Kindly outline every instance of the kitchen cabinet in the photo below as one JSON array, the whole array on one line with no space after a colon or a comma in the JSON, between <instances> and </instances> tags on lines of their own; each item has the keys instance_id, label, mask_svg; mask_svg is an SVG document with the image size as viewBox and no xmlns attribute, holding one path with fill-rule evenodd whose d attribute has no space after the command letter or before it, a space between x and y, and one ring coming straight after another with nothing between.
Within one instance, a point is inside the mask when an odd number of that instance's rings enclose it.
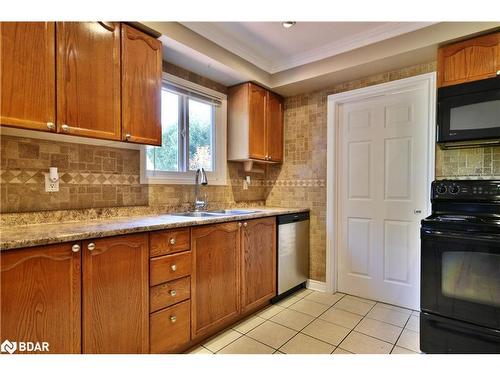
<instances>
[{"instance_id":1,"label":"kitchen cabinet","mask_svg":"<svg viewBox=\"0 0 500 375\"><path fill-rule=\"evenodd\" d=\"M493 33L444 46L438 49L437 86L440 87L452 85L494 77L500 74L500 32Z\"/></svg>"},{"instance_id":2,"label":"kitchen cabinet","mask_svg":"<svg viewBox=\"0 0 500 375\"><path fill-rule=\"evenodd\" d=\"M148 274L149 260L148 237L147 233L136 234L104 238L83 242L82 254L83 260L83 320L82 324L83 334L83 353L149 353L149 289Z\"/></svg>"},{"instance_id":3,"label":"kitchen cabinet","mask_svg":"<svg viewBox=\"0 0 500 375\"><path fill-rule=\"evenodd\" d=\"M245 83L230 88L228 99L228 160L235 161L246 161L250 160L280 163L283 159L283 101L281 97L253 83Z\"/></svg>"},{"instance_id":4,"label":"kitchen cabinet","mask_svg":"<svg viewBox=\"0 0 500 375\"><path fill-rule=\"evenodd\" d=\"M62 133L104 139L119 140L121 136L120 101L120 24L111 22L57 22L57 132Z\"/></svg>"},{"instance_id":5,"label":"kitchen cabinet","mask_svg":"<svg viewBox=\"0 0 500 375\"><path fill-rule=\"evenodd\" d=\"M243 313L267 302L276 295L276 217L257 219L244 221L241 233L241 307Z\"/></svg>"},{"instance_id":6,"label":"kitchen cabinet","mask_svg":"<svg viewBox=\"0 0 500 375\"><path fill-rule=\"evenodd\" d=\"M213 333L239 316L240 312L240 223L236 222L218 224L192 228L192 247L193 257L191 279L192 284L191 317L191 335L193 339Z\"/></svg>"},{"instance_id":7,"label":"kitchen cabinet","mask_svg":"<svg viewBox=\"0 0 500 375\"><path fill-rule=\"evenodd\" d=\"M124 141L154 145L161 145L161 108L162 42L122 23L122 136Z\"/></svg>"},{"instance_id":8,"label":"kitchen cabinet","mask_svg":"<svg viewBox=\"0 0 500 375\"><path fill-rule=\"evenodd\" d=\"M0 124L28 129L46 131L55 131L56 114L55 95L56 88L55 69L55 22L1 22L0 27L1 40L0 59L1 63L0 108Z\"/></svg>"},{"instance_id":9,"label":"kitchen cabinet","mask_svg":"<svg viewBox=\"0 0 500 375\"><path fill-rule=\"evenodd\" d=\"M50 354L73 353L81 353L81 268L80 243L76 242L5 251L1 252L0 261L1 286L0 299L1 312L0 323L0 342L7 340L18 342L48 342Z\"/></svg>"},{"instance_id":10,"label":"kitchen cabinet","mask_svg":"<svg viewBox=\"0 0 500 375\"><path fill-rule=\"evenodd\" d=\"M153 37L126 24L117 22L3 22L1 26L1 106L0 125L56 132L64 134L155 145L161 145L161 105L162 43Z\"/></svg>"}]
</instances>

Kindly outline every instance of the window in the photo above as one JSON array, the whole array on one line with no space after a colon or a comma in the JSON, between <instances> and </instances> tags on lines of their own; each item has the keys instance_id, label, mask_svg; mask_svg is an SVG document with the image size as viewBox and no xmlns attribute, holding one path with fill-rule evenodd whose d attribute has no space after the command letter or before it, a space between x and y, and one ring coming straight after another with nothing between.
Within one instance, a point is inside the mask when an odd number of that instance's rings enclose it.
<instances>
[{"instance_id":1,"label":"window","mask_svg":"<svg viewBox=\"0 0 500 375\"><path fill-rule=\"evenodd\" d=\"M225 95L198 85L164 73L164 81L161 94L162 112L162 147L145 146L141 153L142 162L141 183L189 184L194 184L194 172L199 168L204 168L207 173L209 184L221 185L226 184L226 99Z\"/></svg>"}]
</instances>

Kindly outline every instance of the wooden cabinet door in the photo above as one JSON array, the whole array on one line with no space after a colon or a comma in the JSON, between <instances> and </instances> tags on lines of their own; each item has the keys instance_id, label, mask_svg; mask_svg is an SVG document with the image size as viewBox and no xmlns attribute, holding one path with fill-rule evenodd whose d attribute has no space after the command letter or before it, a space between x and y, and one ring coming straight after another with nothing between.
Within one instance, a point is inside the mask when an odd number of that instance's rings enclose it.
<instances>
[{"instance_id":1,"label":"wooden cabinet door","mask_svg":"<svg viewBox=\"0 0 500 375\"><path fill-rule=\"evenodd\" d=\"M277 162L282 162L283 158L283 106L282 99L274 93L268 92L267 111L267 119L266 140L269 160Z\"/></svg>"},{"instance_id":2,"label":"wooden cabinet door","mask_svg":"<svg viewBox=\"0 0 500 375\"><path fill-rule=\"evenodd\" d=\"M0 26L1 42L0 54L1 68L0 75L1 79L0 92L0 124L29 129L48 131L55 131L55 29L55 22L1 22Z\"/></svg>"},{"instance_id":3,"label":"wooden cabinet door","mask_svg":"<svg viewBox=\"0 0 500 375\"><path fill-rule=\"evenodd\" d=\"M161 103L162 45L160 41L122 23L122 139L130 142L154 145L161 145Z\"/></svg>"},{"instance_id":4,"label":"wooden cabinet door","mask_svg":"<svg viewBox=\"0 0 500 375\"><path fill-rule=\"evenodd\" d=\"M250 158L264 160L266 160L267 153L266 134L266 112L267 92L268 91L249 82L249 153Z\"/></svg>"},{"instance_id":5,"label":"wooden cabinet door","mask_svg":"<svg viewBox=\"0 0 500 375\"><path fill-rule=\"evenodd\" d=\"M253 309L268 302L276 293L276 217L269 218L255 219L244 222L241 234L241 288L242 312Z\"/></svg>"},{"instance_id":6,"label":"wooden cabinet door","mask_svg":"<svg viewBox=\"0 0 500 375\"><path fill-rule=\"evenodd\" d=\"M495 77L500 70L500 32L498 32L443 47L438 50L438 87L453 85L461 83Z\"/></svg>"},{"instance_id":7,"label":"wooden cabinet door","mask_svg":"<svg viewBox=\"0 0 500 375\"><path fill-rule=\"evenodd\" d=\"M105 139L120 140L120 23L88 22L58 22L57 27L57 114L58 132L63 133Z\"/></svg>"},{"instance_id":8,"label":"wooden cabinet door","mask_svg":"<svg viewBox=\"0 0 500 375\"><path fill-rule=\"evenodd\" d=\"M191 299L192 309L192 339L212 333L225 324L239 315L240 309L240 236L239 223L234 222L192 228L192 247L193 257L191 278L192 286L192 295Z\"/></svg>"},{"instance_id":9,"label":"wooden cabinet door","mask_svg":"<svg viewBox=\"0 0 500 375\"><path fill-rule=\"evenodd\" d=\"M149 353L149 293L148 270L149 265L148 246L148 233L104 238L83 242L83 323L83 353L89 354L100 353Z\"/></svg>"},{"instance_id":10,"label":"wooden cabinet door","mask_svg":"<svg viewBox=\"0 0 500 375\"><path fill-rule=\"evenodd\" d=\"M81 352L81 261L79 247L72 251L72 246L80 243L66 243L61 244L14 250L2 251L0 258L1 287L0 300L1 311L0 342L7 340L13 341L48 342L50 354L76 354ZM47 352L35 352L42 354Z\"/></svg>"}]
</instances>

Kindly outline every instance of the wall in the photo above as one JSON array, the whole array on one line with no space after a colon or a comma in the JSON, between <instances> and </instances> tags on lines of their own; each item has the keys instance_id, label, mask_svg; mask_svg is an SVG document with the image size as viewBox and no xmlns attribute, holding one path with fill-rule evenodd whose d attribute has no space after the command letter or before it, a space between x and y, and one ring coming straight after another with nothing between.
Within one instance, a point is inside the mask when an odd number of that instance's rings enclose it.
<instances>
[{"instance_id":1,"label":"wall","mask_svg":"<svg viewBox=\"0 0 500 375\"><path fill-rule=\"evenodd\" d=\"M26 212L67 210L71 209L88 210L88 215L99 215L95 209L107 207L130 207L122 210L106 210L110 215L118 213L125 215L130 212L137 213L162 212L189 209L194 198L194 185L139 185L140 155L138 150L97 146L10 136L1 136L0 201L0 212L4 214ZM248 190L242 190L244 174L241 163L228 163L228 186L207 186L202 189L207 192L210 205L215 208L239 204L263 204L268 190L264 185L265 174L251 174L253 181ZM227 92L227 88L220 84L171 64L165 63L164 70L170 73L218 91ZM50 166L57 166L61 174L60 193L45 193L44 188L44 175ZM75 212L44 214L44 221L61 220L65 217L73 217ZM6 225L9 221L9 215L2 215L2 222Z\"/></svg>"}]
</instances>

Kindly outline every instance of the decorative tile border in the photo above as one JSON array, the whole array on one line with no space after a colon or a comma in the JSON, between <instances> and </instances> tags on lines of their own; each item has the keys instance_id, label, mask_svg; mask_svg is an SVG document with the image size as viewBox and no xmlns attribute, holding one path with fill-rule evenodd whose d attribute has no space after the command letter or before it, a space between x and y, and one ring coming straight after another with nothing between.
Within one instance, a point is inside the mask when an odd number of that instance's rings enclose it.
<instances>
[{"instance_id":1,"label":"decorative tile border","mask_svg":"<svg viewBox=\"0 0 500 375\"><path fill-rule=\"evenodd\" d=\"M278 180L266 180L252 179L250 186L259 186L270 187L274 186L283 187L322 187L326 186L324 179L300 179ZM243 179L231 179L231 186L241 186L243 182Z\"/></svg>"},{"instance_id":2,"label":"decorative tile border","mask_svg":"<svg viewBox=\"0 0 500 375\"><path fill-rule=\"evenodd\" d=\"M140 175L131 174L92 173L79 172L60 172L60 180L62 184L77 185L140 185ZM40 171L14 170L0 170L0 183L5 184L39 184L45 182L45 173Z\"/></svg>"}]
</instances>

